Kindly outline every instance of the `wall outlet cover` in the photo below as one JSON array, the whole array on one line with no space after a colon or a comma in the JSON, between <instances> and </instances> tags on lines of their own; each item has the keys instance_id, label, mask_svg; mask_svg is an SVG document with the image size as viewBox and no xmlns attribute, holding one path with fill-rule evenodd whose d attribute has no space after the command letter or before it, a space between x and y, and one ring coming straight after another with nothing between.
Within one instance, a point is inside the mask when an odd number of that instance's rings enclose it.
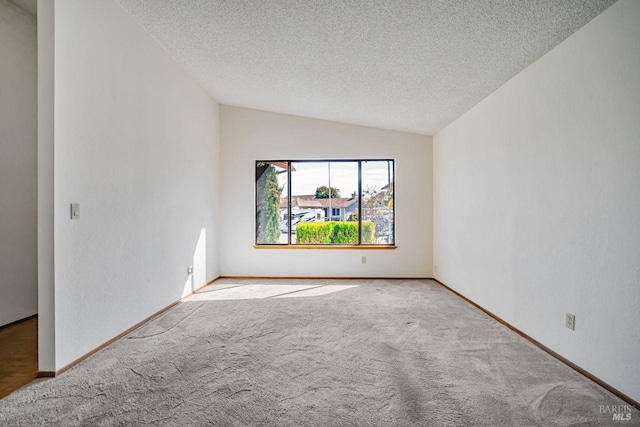
<instances>
[{"instance_id":1,"label":"wall outlet cover","mask_svg":"<svg viewBox=\"0 0 640 427\"><path fill-rule=\"evenodd\" d=\"M571 330L574 331L575 329L575 315L570 313L566 313L566 327Z\"/></svg>"}]
</instances>

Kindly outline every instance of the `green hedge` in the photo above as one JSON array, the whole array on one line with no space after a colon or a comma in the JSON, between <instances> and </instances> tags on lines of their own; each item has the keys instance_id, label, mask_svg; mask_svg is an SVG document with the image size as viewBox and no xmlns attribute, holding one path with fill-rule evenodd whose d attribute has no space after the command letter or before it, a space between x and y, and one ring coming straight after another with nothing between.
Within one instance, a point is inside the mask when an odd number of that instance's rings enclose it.
<instances>
[{"instance_id":1,"label":"green hedge","mask_svg":"<svg viewBox=\"0 0 640 427\"><path fill-rule=\"evenodd\" d=\"M375 225L373 221L362 221L362 243L365 244L373 244L374 242L375 229Z\"/></svg>"},{"instance_id":2,"label":"green hedge","mask_svg":"<svg viewBox=\"0 0 640 427\"><path fill-rule=\"evenodd\" d=\"M333 223L315 222L306 222L296 224L296 241L300 244L331 244L331 236L332 228L328 227Z\"/></svg>"},{"instance_id":3,"label":"green hedge","mask_svg":"<svg viewBox=\"0 0 640 427\"><path fill-rule=\"evenodd\" d=\"M334 221L332 222L313 222L299 223L296 227L296 238L298 244L358 244L358 223L353 221ZM373 222L369 221L362 221L362 244L372 244L374 235L375 226Z\"/></svg>"}]
</instances>

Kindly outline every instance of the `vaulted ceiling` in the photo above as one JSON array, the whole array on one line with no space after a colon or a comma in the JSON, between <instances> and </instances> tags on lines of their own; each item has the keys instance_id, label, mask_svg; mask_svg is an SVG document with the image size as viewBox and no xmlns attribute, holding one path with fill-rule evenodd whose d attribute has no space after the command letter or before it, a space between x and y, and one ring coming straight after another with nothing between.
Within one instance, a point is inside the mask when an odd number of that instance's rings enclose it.
<instances>
[{"instance_id":1,"label":"vaulted ceiling","mask_svg":"<svg viewBox=\"0 0 640 427\"><path fill-rule=\"evenodd\" d=\"M458 117L611 5L616 0L351 0L117 0L121 5L184 66L219 103L330 120L432 135Z\"/></svg>"}]
</instances>

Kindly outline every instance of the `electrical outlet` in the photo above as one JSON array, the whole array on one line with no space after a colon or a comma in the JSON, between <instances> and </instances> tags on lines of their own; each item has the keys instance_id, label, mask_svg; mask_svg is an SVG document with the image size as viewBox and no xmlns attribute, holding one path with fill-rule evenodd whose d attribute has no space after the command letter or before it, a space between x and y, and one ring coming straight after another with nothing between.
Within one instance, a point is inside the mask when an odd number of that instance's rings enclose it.
<instances>
[{"instance_id":1,"label":"electrical outlet","mask_svg":"<svg viewBox=\"0 0 640 427\"><path fill-rule=\"evenodd\" d=\"M575 315L568 313L566 313L566 327L571 330L574 331L575 329Z\"/></svg>"},{"instance_id":2,"label":"electrical outlet","mask_svg":"<svg viewBox=\"0 0 640 427\"><path fill-rule=\"evenodd\" d=\"M361 262L362 264L366 264L367 263L367 259L366 256L362 256L361 258Z\"/></svg>"},{"instance_id":3,"label":"electrical outlet","mask_svg":"<svg viewBox=\"0 0 640 427\"><path fill-rule=\"evenodd\" d=\"M438 271L438 267L436 264L434 267L434 272L437 273Z\"/></svg>"},{"instance_id":4,"label":"electrical outlet","mask_svg":"<svg viewBox=\"0 0 640 427\"><path fill-rule=\"evenodd\" d=\"M193 274L193 266L188 266L187 270L187 274L189 275Z\"/></svg>"}]
</instances>

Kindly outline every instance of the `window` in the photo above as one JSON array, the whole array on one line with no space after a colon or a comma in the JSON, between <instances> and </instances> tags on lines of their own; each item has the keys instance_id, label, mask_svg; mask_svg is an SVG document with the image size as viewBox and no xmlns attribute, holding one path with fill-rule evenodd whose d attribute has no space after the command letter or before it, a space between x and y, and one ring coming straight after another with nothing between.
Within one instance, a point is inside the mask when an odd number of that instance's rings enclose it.
<instances>
[{"instance_id":1,"label":"window","mask_svg":"<svg viewBox=\"0 0 640 427\"><path fill-rule=\"evenodd\" d=\"M255 241L257 246L295 246L308 245L327 246L338 245L342 246L395 247L394 161L389 159L370 160L310 160L256 161L256 216Z\"/></svg>"}]
</instances>

